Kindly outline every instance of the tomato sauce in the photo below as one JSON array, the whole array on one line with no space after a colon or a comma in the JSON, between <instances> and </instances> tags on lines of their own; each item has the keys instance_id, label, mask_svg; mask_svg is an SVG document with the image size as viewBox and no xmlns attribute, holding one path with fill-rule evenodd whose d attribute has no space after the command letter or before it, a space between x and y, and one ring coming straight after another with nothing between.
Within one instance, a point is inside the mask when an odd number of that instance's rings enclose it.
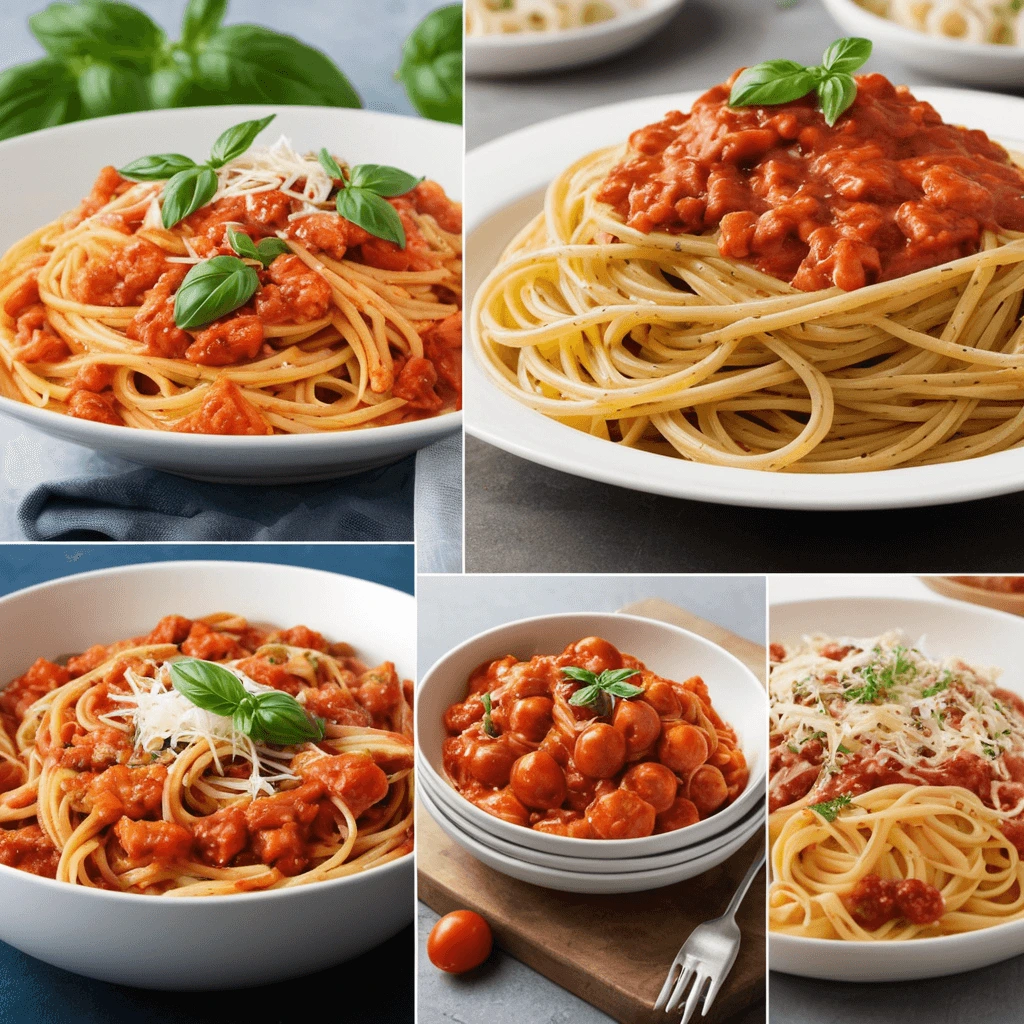
<instances>
[{"instance_id":1,"label":"tomato sauce","mask_svg":"<svg viewBox=\"0 0 1024 1024\"><path fill-rule=\"evenodd\" d=\"M469 678L467 697L445 711L444 767L451 781L464 797L492 815L542 832L591 839L636 838L680 829L712 815L738 798L748 782L748 767L733 730L715 713L705 682L696 675L682 683L664 679L602 638L588 637L570 645L560 654L521 662L510 656L483 664ZM625 681L643 692L628 698L600 699L593 705L575 706L569 701L585 684L565 675L566 668L581 668L597 675L608 670L631 669L636 673ZM488 718L483 698L488 693L492 705Z\"/></svg>"},{"instance_id":2,"label":"tomato sauce","mask_svg":"<svg viewBox=\"0 0 1024 1024\"><path fill-rule=\"evenodd\" d=\"M689 115L676 111L632 134L626 158L612 170L596 195L637 231L701 234L718 230L719 252L808 291L836 286L846 291L901 277L978 251L983 230L1024 230L1024 176L1003 148L981 131L945 124L932 106L878 74L857 75L857 98L832 128L827 125L814 96L775 106L729 107L727 101L735 76L700 96Z\"/></svg>"}]
</instances>

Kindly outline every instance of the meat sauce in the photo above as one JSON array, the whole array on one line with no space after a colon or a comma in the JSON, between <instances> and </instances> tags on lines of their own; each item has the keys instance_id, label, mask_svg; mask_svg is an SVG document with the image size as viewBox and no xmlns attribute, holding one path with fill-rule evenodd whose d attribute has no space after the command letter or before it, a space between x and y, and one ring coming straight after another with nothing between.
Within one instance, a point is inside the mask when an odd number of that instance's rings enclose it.
<instances>
[{"instance_id":1,"label":"meat sauce","mask_svg":"<svg viewBox=\"0 0 1024 1024\"><path fill-rule=\"evenodd\" d=\"M397 763L394 754L376 760L369 753L298 754L291 763L299 782L273 795L240 801L185 825L160 819L168 766L134 750L129 734L114 727L85 731L73 723L59 743L37 736L36 748L70 774L62 785L75 812L94 815L103 825L108 859L115 864L187 863L192 860L219 868L263 863L288 876L308 868L315 847L336 830L332 796L343 800L357 819L372 815L389 793L388 774L411 767L411 749L406 763ZM252 626L232 629L173 615L165 617L146 635L90 648L60 665L40 657L25 673L0 690L0 728L12 739L30 706L51 691L115 659L102 681L100 714L117 706L111 696L129 692L124 676L127 667L144 674L154 668L138 659L118 658L120 652L146 644L175 644L182 654L211 661L239 661L239 669L261 684L296 695L309 712L336 724L401 732L405 725L397 720L402 698L411 699L411 685L402 684L391 662L370 668L355 657L347 644L331 644L320 634L301 625L283 631ZM37 823L0 829L0 864L55 878L60 854ZM313 656L315 679L288 673L280 645L307 649ZM335 683L315 661L316 652L328 653L342 662L344 687ZM22 772L8 779L0 771L0 800L25 782ZM239 777L248 776L249 764L237 765Z\"/></svg>"},{"instance_id":2,"label":"meat sauce","mask_svg":"<svg viewBox=\"0 0 1024 1024\"><path fill-rule=\"evenodd\" d=\"M831 129L827 124L813 96L773 106L728 107L727 99L737 74L699 97L688 115L677 111L631 134L627 157L610 172L597 194L631 227L643 232L705 233L717 230L719 252L808 291L836 286L848 291L879 281L892 280L978 251L983 230L1024 230L1024 177L1004 149L981 131L945 124L932 106L878 74L857 75L857 98Z\"/></svg>"},{"instance_id":3,"label":"meat sauce","mask_svg":"<svg viewBox=\"0 0 1024 1024\"><path fill-rule=\"evenodd\" d=\"M448 736L443 745L444 769L459 792L486 812L518 825L554 834L593 839L635 838L682 828L708 817L734 801L748 784L748 768L733 731L715 712L704 680L695 676L681 683L660 677L604 639L592 636L569 645L561 654L520 662L510 656L483 664L469 677L467 698L448 707L443 719ZM644 692L629 699L616 698L613 705L577 706L568 703L582 685L562 672L571 666L595 673L624 668L637 671L627 682ZM483 696L490 693L491 709L488 724Z\"/></svg>"}]
</instances>

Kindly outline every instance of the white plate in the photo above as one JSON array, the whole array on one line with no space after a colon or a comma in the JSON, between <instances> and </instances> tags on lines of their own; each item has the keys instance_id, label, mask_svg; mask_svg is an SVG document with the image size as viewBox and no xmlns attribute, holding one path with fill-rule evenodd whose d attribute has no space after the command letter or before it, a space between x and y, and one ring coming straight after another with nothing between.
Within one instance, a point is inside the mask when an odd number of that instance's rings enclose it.
<instances>
[{"instance_id":1,"label":"white plate","mask_svg":"<svg viewBox=\"0 0 1024 1024\"><path fill-rule=\"evenodd\" d=\"M711 641L668 623L620 613L566 613L526 619L500 626L472 637L437 661L419 682L416 705L416 735L425 777L431 778L447 800L455 801L478 827L509 842L556 855L605 859L666 853L711 837L744 816L763 794L768 744L765 733L766 695L758 680L740 661ZM467 678L481 662L511 653L522 659L561 651L570 643L588 636L601 636L663 677L682 680L696 674L706 681L716 712L735 729L750 770L750 782L734 803L707 819L683 829L642 838L595 841L541 833L491 816L456 793L443 772L442 744L446 734L441 717L453 702L465 699Z\"/></svg>"},{"instance_id":2,"label":"white plate","mask_svg":"<svg viewBox=\"0 0 1024 1024\"><path fill-rule=\"evenodd\" d=\"M605 21L579 28L548 32L528 32L481 36L467 36L465 42L465 66L467 77L506 76L521 75L570 68L595 62L631 48L650 36L669 21L682 6L685 0L644 0L643 6Z\"/></svg>"},{"instance_id":3,"label":"white plate","mask_svg":"<svg viewBox=\"0 0 1024 1024\"><path fill-rule=\"evenodd\" d=\"M567 473L626 488L675 497L746 506L823 510L911 507L972 499L1013 492L1024 487L1024 448L954 464L897 469L881 472L837 474L776 473L706 465L621 447L560 424L499 391L482 373L473 355L466 359L466 429L470 434L525 459ZM516 132L472 151L467 159L468 306L474 292L516 232L542 208L543 188L573 161L594 149L624 141L633 130L659 119L670 109L687 110L700 93L691 92L625 102L561 117ZM1012 148L1024 149L1024 100L1013 97L943 88L914 88L915 95L934 104L945 120L982 129Z\"/></svg>"},{"instance_id":4,"label":"white plate","mask_svg":"<svg viewBox=\"0 0 1024 1024\"><path fill-rule=\"evenodd\" d=\"M0 252L77 204L88 192L102 165L120 166L145 154L174 151L201 159L222 130L240 121L278 114L258 142L266 145L285 133L300 151L327 146L350 162L373 162L394 165L437 180L454 199L461 195L462 130L439 122L360 110L314 107L253 105L163 110L112 116L39 131L0 143L0 160L6 187L0 206ZM73 418L0 397L0 413L15 417L46 433L128 461L199 480L236 483L291 483L332 479L393 462L461 428L461 414L453 413L412 423L333 433L247 437L199 435L125 428Z\"/></svg>"},{"instance_id":5,"label":"white plate","mask_svg":"<svg viewBox=\"0 0 1024 1024\"><path fill-rule=\"evenodd\" d=\"M417 797L433 819L450 838L483 863L501 873L528 883L565 892L593 894L608 894L647 891L693 878L723 863L765 826L763 815L753 815L742 831L737 831L729 843L702 857L669 867L654 870L617 873L591 874L548 868L509 857L473 839L440 809L421 788Z\"/></svg>"},{"instance_id":6,"label":"white plate","mask_svg":"<svg viewBox=\"0 0 1024 1024\"><path fill-rule=\"evenodd\" d=\"M701 858L731 844L735 836L746 831L755 817L765 822L765 805L763 800L738 822L713 837L695 845L676 849L666 854L610 859L575 857L543 853L523 845L511 843L480 827L456 807L440 799L446 787L438 787L427 773L420 772L418 779L418 792L428 798L431 805L439 810L453 826L479 843L500 854L528 864L586 875L646 872L654 869L669 868Z\"/></svg>"},{"instance_id":7,"label":"white plate","mask_svg":"<svg viewBox=\"0 0 1024 1024\"><path fill-rule=\"evenodd\" d=\"M810 632L866 637L901 628L931 656L958 655L974 665L1002 668L999 684L1024 696L1024 622L1018 617L984 608L936 600L880 597L876 598L830 598L773 605L770 611L770 637L781 644ZM938 977L983 967L1024 953L1024 920L959 935L890 942L860 942L803 938L769 932L769 959L772 970L831 981L891 982Z\"/></svg>"},{"instance_id":8,"label":"white plate","mask_svg":"<svg viewBox=\"0 0 1024 1024\"><path fill-rule=\"evenodd\" d=\"M323 969L368 951L412 921L414 902L414 857L409 857L341 879L261 893L203 897L160 897L92 889L47 879L0 864L0 940L62 969L113 983L157 989L199 990L263 985ZM323 632L331 641L348 641L370 665L391 659L403 676L412 674L416 655L414 598L406 594L356 578L294 566L238 562L199 561L151 563L70 576L0 598L0 687L19 675L40 655L54 657L148 631L163 615L175 613L195 617L225 610L284 627L301 624Z\"/></svg>"},{"instance_id":9,"label":"white plate","mask_svg":"<svg viewBox=\"0 0 1024 1024\"><path fill-rule=\"evenodd\" d=\"M872 40L877 50L908 66L947 80L968 84L1019 89L1024 81L1024 47L998 44L965 42L944 37L927 35L875 14L851 0L822 0L823 4L837 23L851 35L866 37Z\"/></svg>"}]
</instances>

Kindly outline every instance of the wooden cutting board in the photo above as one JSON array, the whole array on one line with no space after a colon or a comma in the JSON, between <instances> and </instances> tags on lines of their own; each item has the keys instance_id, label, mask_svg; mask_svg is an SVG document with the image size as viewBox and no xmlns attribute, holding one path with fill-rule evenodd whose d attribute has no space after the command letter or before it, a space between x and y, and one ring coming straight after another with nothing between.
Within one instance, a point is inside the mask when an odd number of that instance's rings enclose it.
<instances>
[{"instance_id":1,"label":"wooden cutting board","mask_svg":"<svg viewBox=\"0 0 1024 1024\"><path fill-rule=\"evenodd\" d=\"M478 912L490 923L499 947L623 1024L665 1024L671 1019L652 1010L668 969L680 946L699 923L720 915L765 839L757 835L724 864L694 879L649 892L604 896L562 893L515 880L486 867L447 837L420 806L417 823L418 897L441 915L464 907ZM694 1017L710 1024L721 1024L759 1002L765 996L765 880L763 876L752 887L737 917L744 938L737 961L707 1018ZM713 640L749 666L763 683L766 667L765 648L658 598L625 607L625 612L668 621Z\"/></svg>"}]
</instances>

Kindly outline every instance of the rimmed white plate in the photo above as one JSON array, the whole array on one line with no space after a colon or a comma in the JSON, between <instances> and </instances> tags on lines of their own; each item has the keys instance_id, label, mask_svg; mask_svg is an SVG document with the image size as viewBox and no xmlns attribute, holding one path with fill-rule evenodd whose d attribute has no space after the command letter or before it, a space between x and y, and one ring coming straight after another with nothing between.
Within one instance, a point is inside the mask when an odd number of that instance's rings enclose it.
<instances>
[{"instance_id":1,"label":"rimmed white plate","mask_svg":"<svg viewBox=\"0 0 1024 1024\"><path fill-rule=\"evenodd\" d=\"M645 0L640 8L624 12L611 19L582 27L560 31L511 33L481 36L468 35L465 42L465 68L468 77L515 76L570 68L595 62L636 46L666 24L682 6L685 0Z\"/></svg>"},{"instance_id":2,"label":"rimmed white plate","mask_svg":"<svg viewBox=\"0 0 1024 1024\"><path fill-rule=\"evenodd\" d=\"M879 598L835 598L782 603L770 608L770 639L783 643L811 632L860 637L874 636L891 629L901 629L931 655L959 655L972 664L1002 668L999 684L1024 696L1024 666L1019 655L1024 646L1024 619L991 609L938 600L901 598ZM769 932L769 963L772 970L825 980L859 982L893 982L943 976L983 967L1024 953L1024 920L963 934L903 941L857 942L805 938Z\"/></svg>"},{"instance_id":3,"label":"rimmed white plate","mask_svg":"<svg viewBox=\"0 0 1024 1024\"><path fill-rule=\"evenodd\" d=\"M300 151L327 146L351 163L385 163L437 180L454 199L462 194L462 129L430 120L333 107L243 105L162 110L112 116L43 130L0 143L0 159L7 187L0 203L0 252L76 205L88 192L101 166L121 166L140 156L171 151L203 159L217 136L232 124L277 113L274 121L257 142L267 145L284 133ZM0 414L12 416L47 434L135 463L200 480L243 484L290 483L332 479L391 463L461 428L460 412L416 422L342 432L261 437L225 437L133 429L81 420L0 397Z\"/></svg>"},{"instance_id":4,"label":"rimmed white plate","mask_svg":"<svg viewBox=\"0 0 1024 1024\"><path fill-rule=\"evenodd\" d=\"M638 491L734 505L815 510L849 510L923 506L987 497L1024 489L1024 448L951 464L851 474L775 473L706 465L616 446L549 419L501 392L485 377L474 355L466 356L466 429L470 434L518 456L562 472ZM516 132L474 150L467 158L468 305L475 291L516 232L542 208L543 188L573 161L594 149L624 141L632 131L661 118L669 109L687 110L700 92L686 92L601 107L550 120ZM915 95L932 103L945 120L983 130L1012 149L1024 149L1024 100L1009 96L942 88L914 88Z\"/></svg>"}]
</instances>

